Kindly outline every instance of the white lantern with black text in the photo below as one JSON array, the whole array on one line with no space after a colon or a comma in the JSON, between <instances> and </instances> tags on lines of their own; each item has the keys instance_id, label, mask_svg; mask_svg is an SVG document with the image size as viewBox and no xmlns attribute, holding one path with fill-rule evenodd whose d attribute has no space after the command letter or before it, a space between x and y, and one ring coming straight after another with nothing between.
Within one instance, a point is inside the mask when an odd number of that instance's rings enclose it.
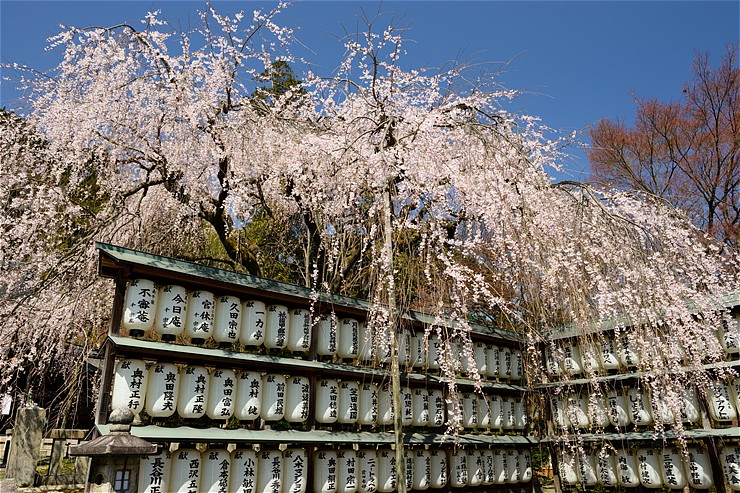
<instances>
[{"instance_id":1,"label":"white lantern with black text","mask_svg":"<svg viewBox=\"0 0 740 493\"><path fill-rule=\"evenodd\" d=\"M266 328L264 346L269 349L283 349L286 347L289 337L288 333L290 325L290 314L287 306L275 304L277 305L268 305L265 318Z\"/></svg>"},{"instance_id":2,"label":"white lantern with black text","mask_svg":"<svg viewBox=\"0 0 740 493\"><path fill-rule=\"evenodd\" d=\"M333 379L322 379L317 381L316 395L315 399L316 405L315 414L315 418L318 423L327 424L335 423L337 421L339 412L338 401L338 389L339 385L337 381Z\"/></svg>"},{"instance_id":3,"label":"white lantern with black text","mask_svg":"<svg viewBox=\"0 0 740 493\"><path fill-rule=\"evenodd\" d=\"M653 421L651 410L651 406L648 399L647 389L631 388L627 392L627 397L629 404L630 419L633 424L642 426L651 425Z\"/></svg>"},{"instance_id":4,"label":"white lantern with black text","mask_svg":"<svg viewBox=\"0 0 740 493\"><path fill-rule=\"evenodd\" d=\"M412 490L421 491L428 489L430 486L432 478L432 459L430 451L420 448L412 451L414 457L413 474L413 481Z\"/></svg>"},{"instance_id":5,"label":"white lantern with black text","mask_svg":"<svg viewBox=\"0 0 740 493\"><path fill-rule=\"evenodd\" d=\"M722 322L722 326L719 340L726 353L735 353L740 352L740 315L735 314L728 319L724 319Z\"/></svg>"},{"instance_id":6,"label":"white lantern with black text","mask_svg":"<svg viewBox=\"0 0 740 493\"><path fill-rule=\"evenodd\" d=\"M602 370L609 371L618 370L621 366L619 355L618 343L613 334L609 334L604 336L599 340L600 356L600 366Z\"/></svg>"},{"instance_id":7,"label":"white lantern with black text","mask_svg":"<svg viewBox=\"0 0 740 493\"><path fill-rule=\"evenodd\" d=\"M484 464L478 450L472 448L465 451L467 456L466 461L468 469L468 486L476 487L482 484L484 475L485 475Z\"/></svg>"},{"instance_id":8,"label":"white lantern with black text","mask_svg":"<svg viewBox=\"0 0 740 493\"><path fill-rule=\"evenodd\" d=\"M133 279L128 284L125 295L124 306L121 322L123 328L129 330L129 334L133 337L140 337L144 335L144 332L150 329L154 326L156 310L157 294L157 288L154 282L144 279Z\"/></svg>"},{"instance_id":9,"label":"white lantern with black text","mask_svg":"<svg viewBox=\"0 0 740 493\"><path fill-rule=\"evenodd\" d=\"M133 359L126 359L119 362L116 366L111 399L111 409L122 408L128 408L135 414L139 414L143 408L147 390L148 374L145 361Z\"/></svg>"},{"instance_id":10,"label":"white lantern with black text","mask_svg":"<svg viewBox=\"0 0 740 493\"><path fill-rule=\"evenodd\" d=\"M660 472L660 459L659 455L655 450L642 448L637 451L638 468L641 485L647 488L660 488L662 485L662 478Z\"/></svg>"},{"instance_id":11,"label":"white lantern with black text","mask_svg":"<svg viewBox=\"0 0 740 493\"><path fill-rule=\"evenodd\" d=\"M520 473L520 482L524 483L528 482L532 480L533 474L531 464L531 456L529 450L518 450L518 465Z\"/></svg>"},{"instance_id":12,"label":"white lantern with black text","mask_svg":"<svg viewBox=\"0 0 740 493\"><path fill-rule=\"evenodd\" d=\"M284 418L285 414L285 402L286 380L285 375L268 374L262 377L262 396L260 417L266 421L278 421Z\"/></svg>"},{"instance_id":13,"label":"white lantern with black text","mask_svg":"<svg viewBox=\"0 0 740 493\"><path fill-rule=\"evenodd\" d=\"M491 415L491 427L495 429L503 428L504 424L504 413L503 398L498 395L489 395L488 402L489 406Z\"/></svg>"},{"instance_id":14,"label":"white lantern with black text","mask_svg":"<svg viewBox=\"0 0 740 493\"><path fill-rule=\"evenodd\" d=\"M378 481L377 472L378 474L378 459L376 451L372 449L360 449L357 453L357 462L359 474L358 479L358 492L363 493L373 493L377 491Z\"/></svg>"},{"instance_id":15,"label":"white lantern with black text","mask_svg":"<svg viewBox=\"0 0 740 493\"><path fill-rule=\"evenodd\" d=\"M716 382L709 385L707 392L707 396L709 403L709 409L711 418L716 421L725 422L736 420L738 415L730 395L730 391L728 385Z\"/></svg>"},{"instance_id":16,"label":"white lantern with black text","mask_svg":"<svg viewBox=\"0 0 740 493\"><path fill-rule=\"evenodd\" d=\"M605 486L618 486L618 474L616 458L613 452L605 448L602 450L597 450L594 454L593 459L596 465L596 469L599 483Z\"/></svg>"},{"instance_id":17,"label":"white lantern with black text","mask_svg":"<svg viewBox=\"0 0 740 493\"><path fill-rule=\"evenodd\" d=\"M322 315L318 322L317 331L317 354L324 356L332 356L336 354L338 348L337 341L338 321L336 315L332 313L326 315Z\"/></svg>"},{"instance_id":18,"label":"white lantern with black text","mask_svg":"<svg viewBox=\"0 0 740 493\"><path fill-rule=\"evenodd\" d=\"M235 403L236 375L233 370L225 369L214 369L210 377L207 411L206 412L207 416L215 420L228 420L233 415Z\"/></svg>"},{"instance_id":19,"label":"white lantern with black text","mask_svg":"<svg viewBox=\"0 0 740 493\"><path fill-rule=\"evenodd\" d=\"M264 344L266 325L266 308L265 303L257 300L248 300L243 302L242 307L242 321L239 339L242 345L250 347L260 346Z\"/></svg>"},{"instance_id":20,"label":"white lantern with black text","mask_svg":"<svg viewBox=\"0 0 740 493\"><path fill-rule=\"evenodd\" d=\"M170 453L165 446L157 454L141 457L139 461L138 484L137 492L142 493L164 493L170 491L169 486L169 481L171 461Z\"/></svg>"},{"instance_id":21,"label":"white lantern with black text","mask_svg":"<svg viewBox=\"0 0 740 493\"><path fill-rule=\"evenodd\" d=\"M379 388L378 417L378 424L383 425L393 425L394 416L393 407L393 395L389 384L386 384Z\"/></svg>"},{"instance_id":22,"label":"white lantern with black text","mask_svg":"<svg viewBox=\"0 0 740 493\"><path fill-rule=\"evenodd\" d=\"M257 455L257 477L255 493L280 493L282 488L283 464L283 459L282 452L278 450L263 449Z\"/></svg>"},{"instance_id":23,"label":"white lantern with black text","mask_svg":"<svg viewBox=\"0 0 740 493\"><path fill-rule=\"evenodd\" d=\"M522 430L526 429L527 421L526 409L523 397L522 396L518 396L514 398L514 430Z\"/></svg>"},{"instance_id":24,"label":"white lantern with black text","mask_svg":"<svg viewBox=\"0 0 740 493\"><path fill-rule=\"evenodd\" d=\"M520 482L521 474L519 467L518 452L513 449L506 449L505 451L506 455L507 483L516 483Z\"/></svg>"},{"instance_id":25,"label":"white lantern with black text","mask_svg":"<svg viewBox=\"0 0 740 493\"><path fill-rule=\"evenodd\" d=\"M429 426L430 418L430 394L428 390L424 388L414 388L412 391L412 405L413 409L412 426L418 427L423 426Z\"/></svg>"},{"instance_id":26,"label":"white lantern with black text","mask_svg":"<svg viewBox=\"0 0 740 493\"><path fill-rule=\"evenodd\" d=\"M706 449L698 447L688 447L688 461L684 462L690 488L705 490L714 486L714 476L709 456Z\"/></svg>"},{"instance_id":27,"label":"white lantern with black text","mask_svg":"<svg viewBox=\"0 0 740 493\"><path fill-rule=\"evenodd\" d=\"M338 416L338 422L342 424L352 424L357 422L359 414L359 386L358 382L350 381L339 381L338 398L339 413Z\"/></svg>"},{"instance_id":28,"label":"white lantern with black text","mask_svg":"<svg viewBox=\"0 0 740 493\"><path fill-rule=\"evenodd\" d=\"M505 379L511 379L513 370L513 364L511 354L511 349L507 347L501 347L499 351L499 377Z\"/></svg>"},{"instance_id":29,"label":"white lantern with black text","mask_svg":"<svg viewBox=\"0 0 740 493\"><path fill-rule=\"evenodd\" d=\"M237 419L243 421L251 421L259 418L261 409L261 399L262 377L258 372L241 371L238 376L237 381L236 403L235 404L234 414Z\"/></svg>"},{"instance_id":30,"label":"white lantern with black text","mask_svg":"<svg viewBox=\"0 0 740 493\"><path fill-rule=\"evenodd\" d=\"M227 295L216 298L215 305L213 336L214 340L220 344L227 346L233 344L239 340L241 326L242 312L242 304L239 298Z\"/></svg>"},{"instance_id":31,"label":"white lantern with black text","mask_svg":"<svg viewBox=\"0 0 740 493\"><path fill-rule=\"evenodd\" d=\"M282 493L305 493L307 490L307 474L308 468L306 451L302 448L287 448L283 453Z\"/></svg>"},{"instance_id":32,"label":"white lantern with black text","mask_svg":"<svg viewBox=\"0 0 740 493\"><path fill-rule=\"evenodd\" d=\"M619 449L616 451L617 473L617 478L619 486L632 487L636 487L640 485L639 472L639 467L635 451L627 449Z\"/></svg>"},{"instance_id":33,"label":"white lantern with black text","mask_svg":"<svg viewBox=\"0 0 740 493\"><path fill-rule=\"evenodd\" d=\"M285 420L292 423L304 422L308 419L310 400L310 386L308 377L294 376L289 376L286 380L285 407Z\"/></svg>"},{"instance_id":34,"label":"white lantern with black text","mask_svg":"<svg viewBox=\"0 0 740 493\"><path fill-rule=\"evenodd\" d=\"M372 362L375 356L375 342L374 327L371 325L360 321L358 329L359 346L358 355L359 360L365 362Z\"/></svg>"},{"instance_id":35,"label":"white lantern with black text","mask_svg":"<svg viewBox=\"0 0 740 493\"><path fill-rule=\"evenodd\" d=\"M583 365L579 347L577 343L573 342L569 342L564 344L562 348L563 354L563 368L565 373L569 375L575 375L583 372Z\"/></svg>"},{"instance_id":36,"label":"white lantern with black text","mask_svg":"<svg viewBox=\"0 0 740 493\"><path fill-rule=\"evenodd\" d=\"M723 472L724 478L728 487L733 491L740 491L740 444L733 447L725 447L720 450L720 462Z\"/></svg>"},{"instance_id":37,"label":"white lantern with black text","mask_svg":"<svg viewBox=\"0 0 740 493\"><path fill-rule=\"evenodd\" d=\"M630 422L630 407L625 392L621 389L615 389L607 392L607 399L608 415L610 423L614 426L621 427L627 426Z\"/></svg>"},{"instance_id":38,"label":"white lantern with black text","mask_svg":"<svg viewBox=\"0 0 740 493\"><path fill-rule=\"evenodd\" d=\"M504 417L503 428L505 430L513 430L516 425L516 420L515 399L512 397L504 397L502 400L503 413Z\"/></svg>"},{"instance_id":39,"label":"white lantern with black text","mask_svg":"<svg viewBox=\"0 0 740 493\"><path fill-rule=\"evenodd\" d=\"M511 379L517 381L523 379L523 356L521 350L512 350L511 356L512 358L512 374Z\"/></svg>"},{"instance_id":40,"label":"white lantern with black text","mask_svg":"<svg viewBox=\"0 0 740 493\"><path fill-rule=\"evenodd\" d=\"M374 425L377 423L378 415L378 386L372 383L362 383L359 387L359 405L358 424L363 425Z\"/></svg>"},{"instance_id":41,"label":"white lantern with black text","mask_svg":"<svg viewBox=\"0 0 740 493\"><path fill-rule=\"evenodd\" d=\"M683 466L682 453L676 448L667 448L663 450L660 459L661 472L663 483L670 489L684 489L687 485L686 476Z\"/></svg>"},{"instance_id":42,"label":"white lantern with black text","mask_svg":"<svg viewBox=\"0 0 740 493\"><path fill-rule=\"evenodd\" d=\"M580 480L583 486L594 486L598 484L598 479L597 470L595 462L590 454L579 454L576 459L576 463Z\"/></svg>"},{"instance_id":43,"label":"white lantern with black text","mask_svg":"<svg viewBox=\"0 0 740 493\"><path fill-rule=\"evenodd\" d=\"M287 350L294 352L301 352L305 353L309 351L312 331L311 317L309 310L303 309L293 309L290 313L290 326L287 332L288 333Z\"/></svg>"},{"instance_id":44,"label":"white lantern with black text","mask_svg":"<svg viewBox=\"0 0 740 493\"><path fill-rule=\"evenodd\" d=\"M338 327L338 349L337 353L340 358L345 359L354 359L358 357L359 353L359 321L352 318L342 318Z\"/></svg>"},{"instance_id":45,"label":"white lantern with black text","mask_svg":"<svg viewBox=\"0 0 740 493\"><path fill-rule=\"evenodd\" d=\"M231 491L238 493L254 493L257 479L257 455L255 451L251 449L236 449L231 453L230 486Z\"/></svg>"},{"instance_id":46,"label":"white lantern with black text","mask_svg":"<svg viewBox=\"0 0 740 493\"><path fill-rule=\"evenodd\" d=\"M189 448L183 448L177 450L171 454L171 462L168 492L175 493L191 493L200 491L201 465L201 454L198 450Z\"/></svg>"},{"instance_id":47,"label":"white lantern with black text","mask_svg":"<svg viewBox=\"0 0 740 493\"><path fill-rule=\"evenodd\" d=\"M448 465L447 455L444 450L436 449L430 450L431 464L431 469L430 488L435 489L443 488L447 486L449 477L447 463Z\"/></svg>"},{"instance_id":48,"label":"white lantern with black text","mask_svg":"<svg viewBox=\"0 0 740 493\"><path fill-rule=\"evenodd\" d=\"M209 388L209 375L207 369L201 366L188 366L180 373L180 383L178 392L177 411L178 415L184 418L198 418L205 415Z\"/></svg>"},{"instance_id":49,"label":"white lantern with black text","mask_svg":"<svg viewBox=\"0 0 740 493\"><path fill-rule=\"evenodd\" d=\"M433 332L429 334L427 342L428 353L427 354L427 367L431 370L438 370L440 367L439 363L441 342L439 336Z\"/></svg>"},{"instance_id":50,"label":"white lantern with black text","mask_svg":"<svg viewBox=\"0 0 740 493\"><path fill-rule=\"evenodd\" d=\"M210 493L228 493L230 490L229 485L231 462L231 454L225 449L208 449L201 453L201 474L199 491Z\"/></svg>"},{"instance_id":51,"label":"white lantern with black text","mask_svg":"<svg viewBox=\"0 0 740 493\"><path fill-rule=\"evenodd\" d=\"M166 285L159 289L156 306L155 329L163 341L174 341L177 336L183 333L184 328L186 321L188 292L184 287L176 285Z\"/></svg>"},{"instance_id":52,"label":"white lantern with black text","mask_svg":"<svg viewBox=\"0 0 740 493\"><path fill-rule=\"evenodd\" d=\"M494 484L503 484L507 483L508 478L507 467L507 460L506 449L494 449L493 453L494 475Z\"/></svg>"},{"instance_id":53,"label":"white lantern with black text","mask_svg":"<svg viewBox=\"0 0 740 493\"><path fill-rule=\"evenodd\" d=\"M337 489L338 493L356 493L358 486L357 482L358 472L358 460L357 453L352 449L342 449L337 451L337 464L338 468L337 483Z\"/></svg>"},{"instance_id":54,"label":"white lantern with black text","mask_svg":"<svg viewBox=\"0 0 740 493\"><path fill-rule=\"evenodd\" d=\"M439 427L445 425L445 408L446 410L443 391L439 389L434 389L429 391L429 398L431 413L429 426Z\"/></svg>"},{"instance_id":55,"label":"white lantern with black text","mask_svg":"<svg viewBox=\"0 0 740 493\"><path fill-rule=\"evenodd\" d=\"M577 485L580 481L576 461L569 453L564 453L562 459L559 463L559 479L565 484L571 486Z\"/></svg>"},{"instance_id":56,"label":"white lantern with black text","mask_svg":"<svg viewBox=\"0 0 740 493\"><path fill-rule=\"evenodd\" d=\"M215 304L214 295L209 291L191 291L188 298L186 322L184 330L184 334L191 339L191 343L196 344L203 344L206 340L212 336L213 323Z\"/></svg>"},{"instance_id":57,"label":"white lantern with black text","mask_svg":"<svg viewBox=\"0 0 740 493\"><path fill-rule=\"evenodd\" d=\"M474 428L478 426L479 418L478 400L477 395L473 392L464 392L462 395L463 421L462 422L464 428Z\"/></svg>"},{"instance_id":58,"label":"white lantern with black text","mask_svg":"<svg viewBox=\"0 0 740 493\"><path fill-rule=\"evenodd\" d=\"M486 346L483 342L475 342L473 345L473 356L476 363L477 373L483 376L487 375L487 369Z\"/></svg>"},{"instance_id":59,"label":"white lantern with black text","mask_svg":"<svg viewBox=\"0 0 740 493\"><path fill-rule=\"evenodd\" d=\"M388 449L381 449L377 452L378 462L378 471L377 476L378 480L377 491L383 493L389 493L396 490L397 474L395 451Z\"/></svg>"},{"instance_id":60,"label":"white lantern with black text","mask_svg":"<svg viewBox=\"0 0 740 493\"><path fill-rule=\"evenodd\" d=\"M640 362L639 354L629 334L625 332L622 332L616 341L618 345L618 354L621 365L625 367L630 368L638 366Z\"/></svg>"},{"instance_id":61,"label":"white lantern with black text","mask_svg":"<svg viewBox=\"0 0 740 493\"><path fill-rule=\"evenodd\" d=\"M494 345L486 345L486 376L490 378L495 378L499 377L499 367L500 355L498 346Z\"/></svg>"},{"instance_id":62,"label":"white lantern with black text","mask_svg":"<svg viewBox=\"0 0 740 493\"><path fill-rule=\"evenodd\" d=\"M468 468L466 451L462 449L458 449L455 451L450 451L449 455L450 473L450 484L452 488L462 488L467 486L468 482Z\"/></svg>"}]
</instances>

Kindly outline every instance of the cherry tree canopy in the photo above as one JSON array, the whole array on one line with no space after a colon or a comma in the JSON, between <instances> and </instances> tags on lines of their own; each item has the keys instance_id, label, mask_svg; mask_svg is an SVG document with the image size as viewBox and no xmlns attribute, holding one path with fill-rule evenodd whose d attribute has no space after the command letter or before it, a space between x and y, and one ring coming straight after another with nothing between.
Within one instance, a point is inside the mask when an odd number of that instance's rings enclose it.
<instances>
[{"instance_id":1,"label":"cherry tree canopy","mask_svg":"<svg viewBox=\"0 0 740 493\"><path fill-rule=\"evenodd\" d=\"M641 362L657 384L680 391L685 380L679 346L696 366L721 357L719 345L710 341L723 315L716 310L718 297L735 287L733 260L719 256L717 247L675 210L630 193L596 190L577 183L555 183L548 175L571 136L557 138L533 116L509 114L504 106L516 93L497 86L494 78L459 64L433 71L402 69L402 37L391 28L377 34L372 28L346 40L347 54L337 74L325 79L306 73L301 90L279 92L271 98L254 98L255 88L276 60L290 60L284 48L292 34L273 21L282 6L272 12L229 18L207 11L198 29L177 36L152 13L141 25L65 30L51 42L65 53L55 71L32 79L31 113L25 121L6 115L2 130L0 184L1 214L0 343L2 386L9 389L21 372L48 370L51 364L68 365L87 353L109 314L111 286L96 278L94 240L225 266L248 273L298 281L314 289L366 296L377 303L376 324L384 326L389 298L397 293L399 308L415 307L458 322L453 330L464 342L463 357L473 358L467 332L470 319L484 319L527 334L533 344L566 323L584 330L608 319L646 328L630 335L652 355ZM451 355L441 363L448 374L457 370ZM393 254L383 248L385 233L393 238ZM86 351L70 352L71 344L82 345Z\"/></svg>"}]
</instances>

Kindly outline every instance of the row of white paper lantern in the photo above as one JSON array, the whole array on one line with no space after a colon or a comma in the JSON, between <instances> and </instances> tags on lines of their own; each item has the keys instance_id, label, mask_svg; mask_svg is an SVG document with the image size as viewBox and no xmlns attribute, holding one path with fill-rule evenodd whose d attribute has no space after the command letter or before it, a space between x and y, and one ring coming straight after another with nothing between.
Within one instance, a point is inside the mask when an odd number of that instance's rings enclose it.
<instances>
[{"instance_id":1,"label":"row of white paper lantern","mask_svg":"<svg viewBox=\"0 0 740 493\"><path fill-rule=\"evenodd\" d=\"M316 493L367 493L396 491L397 471L394 451L390 449L331 449L314 451L312 459L313 484L308 488L308 454L304 448L268 449L256 452L252 449L237 449L230 453L224 448L208 449L201 453L196 448L182 448L170 453L166 451L140 459L138 491L144 493L197 491L207 493L302 493L309 491ZM407 448L404 452L407 489L417 491L430 489L475 487L485 485L527 483L533 478L529 450L500 449L461 449L455 452L438 449Z\"/></svg>"},{"instance_id":2,"label":"row of white paper lantern","mask_svg":"<svg viewBox=\"0 0 740 493\"><path fill-rule=\"evenodd\" d=\"M148 368L144 360L126 359L117 364L112 393L111 408L127 407L137 414L143 410L155 418L169 417L176 413L183 418L198 418L204 416L217 420L225 420L233 416L240 420L250 421L260 418L270 422L285 419L290 422L304 422L308 419L309 407L313 393L316 422L323 424L393 425L392 395L387 386L348 380L322 379L317 381L315 391L311 391L309 378L301 376L290 376L224 369L209 370L202 366L188 366L181 369L172 363L155 363ZM461 394L464 426L468 428L483 428L524 429L526 425L525 407L521 397L485 396L470 392ZM402 421L405 426L424 426L439 427L445 424L445 399L442 389L411 388L404 386L402 390Z\"/></svg>"},{"instance_id":3,"label":"row of white paper lantern","mask_svg":"<svg viewBox=\"0 0 740 493\"><path fill-rule=\"evenodd\" d=\"M565 452L560 463L560 478L567 485L580 484L587 487L599 485L612 486L657 488L666 487L670 489L680 490L688 486L695 489L705 490L714 486L714 476L707 451L700 447L688 447L688 458L676 447L669 447L661 451L649 448L633 450L619 449L615 451L602 450L586 455L576 454L576 458ZM722 466L725 471L737 470L738 461L730 450L726 448L721 451ZM740 483L736 476L733 480L726 472L726 479L734 491L740 489Z\"/></svg>"},{"instance_id":4,"label":"row of white paper lantern","mask_svg":"<svg viewBox=\"0 0 740 493\"><path fill-rule=\"evenodd\" d=\"M169 285L158 288L153 282L145 279L131 280L127 289L122 325L130 334L138 336L153 328L165 340L174 340L176 336L183 334L199 344L210 338L221 344L232 344L238 341L245 346L263 346L269 349L287 349L293 352L309 352L313 326L317 332L316 350L318 355L381 363L390 363L390 346L385 338L376 336L369 325L353 318L338 318L333 315L323 316L314 322L309 310L276 304L269 305L257 300L242 301L234 296L215 296L209 291L187 291L183 286ZM460 357L464 352L460 341L452 340L442 343L437 335L432 332L427 340L424 334L404 331L400 334L399 361L402 366L438 370L440 357L445 353L451 365L459 372L474 371L485 377L518 380L524 375L521 350L476 342L469 351L475 362L474 369L468 357Z\"/></svg>"},{"instance_id":5,"label":"row of white paper lantern","mask_svg":"<svg viewBox=\"0 0 740 493\"><path fill-rule=\"evenodd\" d=\"M555 425L560 428L581 428L614 426L624 427L630 424L641 426L649 426L655 423L672 424L677 422L673 412L677 412L682 423L699 423L701 419L701 412L696 392L693 388L687 388L684 392L679 410L672 410L664 399L651 395L646 388L611 389L604 397L586 394L558 395L551 397L551 411ZM729 384L715 383L708 389L707 396L710 417L716 422L730 422L737 419L740 406L740 377Z\"/></svg>"},{"instance_id":6,"label":"row of white paper lantern","mask_svg":"<svg viewBox=\"0 0 740 493\"><path fill-rule=\"evenodd\" d=\"M595 372L600 371L605 372L618 370L622 368L632 368L639 365L641 358L639 350L633 344L628 333L620 333L618 338L613 334L605 334L599 340L587 345L581 344L574 341L567 341L557 347L553 344L546 346L546 352L545 356L547 373L553 376L570 375L576 375L591 371ZM740 353L740 316L735 316L730 324L723 324L723 328L718 332L717 336L726 353Z\"/></svg>"}]
</instances>

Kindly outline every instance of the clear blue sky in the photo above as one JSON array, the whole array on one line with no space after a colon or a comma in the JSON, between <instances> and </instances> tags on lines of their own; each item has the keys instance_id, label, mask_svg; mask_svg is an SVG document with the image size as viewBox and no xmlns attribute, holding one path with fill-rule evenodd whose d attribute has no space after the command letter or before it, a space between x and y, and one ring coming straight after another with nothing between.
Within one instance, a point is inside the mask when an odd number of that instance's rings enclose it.
<instances>
[{"instance_id":1,"label":"clear blue sky","mask_svg":"<svg viewBox=\"0 0 740 493\"><path fill-rule=\"evenodd\" d=\"M716 66L728 43L739 42L740 2L736 1L541 1L411 2L387 1L381 4L373 2L305 1L294 4L281 18L283 24L299 29L296 37L312 51L300 53L317 65L316 72L328 76L340 61L343 50L336 38L346 30L353 33L363 10L372 18L380 9L380 25L393 21L408 29L408 63L414 66L437 66L452 58L473 56L482 61L502 62L512 60L500 80L508 87L528 92L511 109L540 116L547 125L566 131L581 130L605 117L621 117L629 122L634 112L633 96L678 99L683 83L689 79L695 52L710 52ZM22 63L44 70L56 65L61 53L44 51L46 37L57 33L59 23L79 27L139 21L149 10L160 9L171 25L195 23L204 1L0 1L0 60L4 63ZM562 178L583 178L588 162L581 151L575 150ZM0 83L0 105L13 108L22 104L11 83ZM212 2L219 12L250 11L263 4L255 2ZM3 69L3 76L13 75Z\"/></svg>"}]
</instances>

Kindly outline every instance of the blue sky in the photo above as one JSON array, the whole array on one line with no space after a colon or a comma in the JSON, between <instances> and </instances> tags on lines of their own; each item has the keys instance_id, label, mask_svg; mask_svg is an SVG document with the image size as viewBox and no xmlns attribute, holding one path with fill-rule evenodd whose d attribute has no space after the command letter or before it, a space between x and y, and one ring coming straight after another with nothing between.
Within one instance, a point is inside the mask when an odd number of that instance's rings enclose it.
<instances>
[{"instance_id":1,"label":"blue sky","mask_svg":"<svg viewBox=\"0 0 740 493\"><path fill-rule=\"evenodd\" d=\"M477 1L473 2L431 1L342 2L338 1L305 1L294 4L281 18L283 24L297 28L297 37L308 49L300 53L315 64L317 73L328 76L339 63L343 49L337 38L346 31L354 32L363 11L371 18L380 11L379 26L393 22L408 29L407 62L413 66L436 66L457 57L492 62L510 62L499 79L505 86L527 92L510 109L540 116L545 124L564 131L583 130L603 117L620 117L629 121L634 113L633 97L655 97L663 100L678 99L684 82L691 77L691 65L696 52L711 52L715 67L728 43L738 42L740 27L740 1ZM61 53L43 51L47 37L58 32L59 23L79 27L139 21L148 11L159 9L171 25L194 23L206 3L199 1L0 1L0 62L23 63L44 71L56 65ZM575 148L560 178L583 179L588 166L584 153ZM23 106L11 81L0 82L0 105L12 108ZM219 12L250 11L264 4L255 2L212 2ZM3 76L14 75L3 69Z\"/></svg>"}]
</instances>

